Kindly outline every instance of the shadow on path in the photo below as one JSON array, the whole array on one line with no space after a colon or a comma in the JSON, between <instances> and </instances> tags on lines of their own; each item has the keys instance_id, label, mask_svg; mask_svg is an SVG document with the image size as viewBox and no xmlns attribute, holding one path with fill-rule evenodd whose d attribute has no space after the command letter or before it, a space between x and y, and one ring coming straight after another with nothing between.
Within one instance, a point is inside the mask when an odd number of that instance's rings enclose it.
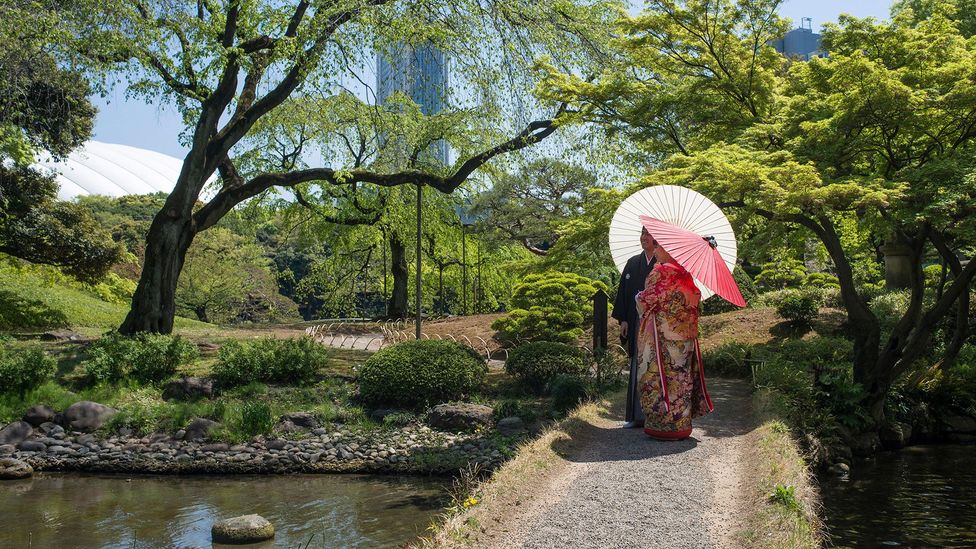
<instances>
[{"instance_id":1,"label":"shadow on path","mask_svg":"<svg viewBox=\"0 0 976 549\"><path fill-rule=\"evenodd\" d=\"M574 435L570 438L556 439L550 447L567 461L582 463L622 461L638 461L656 457L678 454L694 449L706 438L720 438L741 436L750 432L756 428L751 406L751 389L745 380L722 378L715 378L708 383L709 392L716 409L712 413L695 420L695 429L691 437L682 441L661 441L650 438L639 428L623 428L623 402L616 402L610 410L599 413L597 424L575 419L567 427Z\"/></svg>"}]
</instances>

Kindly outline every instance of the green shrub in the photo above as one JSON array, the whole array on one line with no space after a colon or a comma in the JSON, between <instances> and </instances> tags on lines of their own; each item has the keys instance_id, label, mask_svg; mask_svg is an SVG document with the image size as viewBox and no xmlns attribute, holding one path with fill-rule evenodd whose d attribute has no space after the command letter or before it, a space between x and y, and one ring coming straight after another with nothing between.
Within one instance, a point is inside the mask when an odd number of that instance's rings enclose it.
<instances>
[{"instance_id":1,"label":"green shrub","mask_svg":"<svg viewBox=\"0 0 976 549\"><path fill-rule=\"evenodd\" d=\"M566 374L559 374L553 378L549 386L549 391L552 397L552 406L554 411L560 414L564 413L575 407L587 397L587 389L586 382L578 376Z\"/></svg>"},{"instance_id":2,"label":"green shrub","mask_svg":"<svg viewBox=\"0 0 976 549\"><path fill-rule=\"evenodd\" d=\"M798 291L784 292L784 294L779 302L776 306L777 313L782 317L796 324L803 325L810 325L812 321L816 316L818 311L818 305L813 296L805 292Z\"/></svg>"},{"instance_id":3,"label":"green shrub","mask_svg":"<svg viewBox=\"0 0 976 549\"><path fill-rule=\"evenodd\" d=\"M605 283L575 274L552 271L525 277L514 289L510 305L512 309L510 314L495 321L491 327L498 331L498 339L508 344L524 341L554 340L569 343L579 337L592 322L592 296L599 290L608 291Z\"/></svg>"},{"instance_id":4,"label":"green shrub","mask_svg":"<svg viewBox=\"0 0 976 549\"><path fill-rule=\"evenodd\" d=\"M484 381L487 367L480 355L469 347L451 341L415 340L403 342L381 350L372 355L363 366L358 377L360 396L366 403L414 407L461 399L473 391Z\"/></svg>"},{"instance_id":5,"label":"green shrub","mask_svg":"<svg viewBox=\"0 0 976 549\"><path fill-rule=\"evenodd\" d=\"M789 287L799 286L807 277L806 269L802 261L791 258L784 258L779 260L763 264L761 272L755 277L755 283L759 286L765 289L781 289Z\"/></svg>"},{"instance_id":6,"label":"green shrub","mask_svg":"<svg viewBox=\"0 0 976 549\"><path fill-rule=\"evenodd\" d=\"M224 386L237 386L255 381L294 384L303 384L311 382L317 375L319 370L328 364L329 352L327 348L308 337L285 339L268 338L246 341L234 340L223 345L218 353L218 360L213 369L213 375Z\"/></svg>"},{"instance_id":7,"label":"green shrub","mask_svg":"<svg viewBox=\"0 0 976 549\"><path fill-rule=\"evenodd\" d=\"M537 394L543 394L548 384L559 374L565 374L580 376L586 371L587 367L583 354L578 348L556 342L543 341L524 344L518 347L511 352L505 366L507 372L521 381Z\"/></svg>"},{"instance_id":8,"label":"green shrub","mask_svg":"<svg viewBox=\"0 0 976 549\"><path fill-rule=\"evenodd\" d=\"M200 356L197 348L190 342L177 336L143 333L130 337L115 333L101 337L88 348L88 359L82 363L87 376L95 382L115 382L130 379L143 384L163 381L175 375L179 366L190 364Z\"/></svg>"},{"instance_id":9,"label":"green shrub","mask_svg":"<svg viewBox=\"0 0 976 549\"><path fill-rule=\"evenodd\" d=\"M703 352L702 358L706 375L712 375L716 374L739 377L747 377L751 375L751 365L746 360L751 357L753 346L741 344L736 342L727 342L714 349Z\"/></svg>"},{"instance_id":10,"label":"green shrub","mask_svg":"<svg viewBox=\"0 0 976 549\"><path fill-rule=\"evenodd\" d=\"M57 367L56 360L39 348L20 349L16 350L0 347L0 394L16 394L22 397L45 383L53 377Z\"/></svg>"},{"instance_id":11,"label":"green shrub","mask_svg":"<svg viewBox=\"0 0 976 549\"><path fill-rule=\"evenodd\" d=\"M803 283L803 287L824 288L839 288L839 281L837 277L828 273L820 272L808 273Z\"/></svg>"},{"instance_id":12,"label":"green shrub","mask_svg":"<svg viewBox=\"0 0 976 549\"><path fill-rule=\"evenodd\" d=\"M752 279L738 264L733 271L733 276L748 306L752 306L757 294L756 287ZM709 315L732 311L740 308L718 296L714 296L702 302L701 311L702 315Z\"/></svg>"}]
</instances>

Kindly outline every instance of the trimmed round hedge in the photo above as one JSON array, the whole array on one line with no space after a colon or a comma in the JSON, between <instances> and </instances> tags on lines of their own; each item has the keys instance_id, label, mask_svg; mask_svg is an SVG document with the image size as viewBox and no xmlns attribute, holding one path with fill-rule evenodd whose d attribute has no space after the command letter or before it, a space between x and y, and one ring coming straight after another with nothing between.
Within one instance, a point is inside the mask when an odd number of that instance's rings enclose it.
<instances>
[{"instance_id":1,"label":"trimmed round hedge","mask_svg":"<svg viewBox=\"0 0 976 549\"><path fill-rule=\"evenodd\" d=\"M410 407L417 407L460 399L474 391L484 380L487 372L487 365L480 355L471 348L451 341L431 340L416 340L403 342L381 350L372 355L363 366L358 376L360 396L366 403Z\"/></svg>"},{"instance_id":2,"label":"trimmed round hedge","mask_svg":"<svg viewBox=\"0 0 976 549\"><path fill-rule=\"evenodd\" d=\"M561 374L567 374L571 376L581 376L586 370L587 366L582 352L577 348L563 343L543 341L529 343L519 346L511 352L505 366L507 373L519 379L537 394L543 394L548 384L557 376Z\"/></svg>"}]
</instances>

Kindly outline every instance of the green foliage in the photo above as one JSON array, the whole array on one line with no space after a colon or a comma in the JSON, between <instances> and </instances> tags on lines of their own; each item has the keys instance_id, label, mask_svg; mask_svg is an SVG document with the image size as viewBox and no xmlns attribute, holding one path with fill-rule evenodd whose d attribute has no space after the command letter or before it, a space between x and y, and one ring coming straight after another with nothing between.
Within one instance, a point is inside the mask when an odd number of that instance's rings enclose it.
<instances>
[{"instance_id":1,"label":"green foliage","mask_svg":"<svg viewBox=\"0 0 976 549\"><path fill-rule=\"evenodd\" d=\"M776 484L773 491L769 496L769 501L782 505L791 512L801 512L802 507L795 494L795 487L791 485L787 486L780 484Z\"/></svg>"},{"instance_id":2,"label":"green foliage","mask_svg":"<svg viewBox=\"0 0 976 549\"><path fill-rule=\"evenodd\" d=\"M238 425L240 431L245 437L249 437L270 432L274 425L274 420L270 406L266 403L262 401L244 401L240 407L240 419Z\"/></svg>"},{"instance_id":3,"label":"green foliage","mask_svg":"<svg viewBox=\"0 0 976 549\"><path fill-rule=\"evenodd\" d=\"M718 375L738 377L746 377L750 376L752 369L747 359L753 358L753 346L732 341L725 343L714 349L704 351L702 357L705 369L707 375Z\"/></svg>"},{"instance_id":4,"label":"green foliage","mask_svg":"<svg viewBox=\"0 0 976 549\"><path fill-rule=\"evenodd\" d=\"M88 211L76 204L57 200L58 184L53 177L25 167L8 167L0 163L0 252L35 263L59 266L76 278L89 282L96 281L105 275L111 266L122 259L122 247L113 241L110 234L95 221Z\"/></svg>"},{"instance_id":5,"label":"green foliage","mask_svg":"<svg viewBox=\"0 0 976 549\"><path fill-rule=\"evenodd\" d=\"M86 327L104 330L117 327L125 316L128 307L111 301L105 301L98 297L102 283L91 285L81 283L63 274L57 268L43 265L31 265L0 255L0 330L16 331L63 327ZM175 326L181 329L205 329L213 326L177 316ZM113 289L106 288L107 292L114 293Z\"/></svg>"},{"instance_id":6,"label":"green foliage","mask_svg":"<svg viewBox=\"0 0 976 549\"><path fill-rule=\"evenodd\" d=\"M571 273L548 272L526 276L515 288L510 303L513 308L510 314L495 321L491 327L499 332L497 338L509 344L521 341L538 341L543 340L570 343L582 334L586 326L592 323L592 296L599 290L608 291L605 283Z\"/></svg>"},{"instance_id":7,"label":"green foliage","mask_svg":"<svg viewBox=\"0 0 976 549\"><path fill-rule=\"evenodd\" d=\"M765 289L779 289L800 286L807 277L806 270L802 261L791 258L784 258L779 260L763 264L760 274L756 277L755 281L757 285Z\"/></svg>"},{"instance_id":8,"label":"green foliage","mask_svg":"<svg viewBox=\"0 0 976 549\"><path fill-rule=\"evenodd\" d=\"M96 110L88 98L92 91L81 70L59 60L53 53L52 45L62 42L66 36L60 22L61 5L11 0L0 5L0 41L6 45L0 53L0 162L10 160L21 165L33 163L33 154L42 148L57 157L63 157L90 137Z\"/></svg>"},{"instance_id":9,"label":"green foliage","mask_svg":"<svg viewBox=\"0 0 976 549\"><path fill-rule=\"evenodd\" d=\"M577 375L563 374L559 374L552 379L549 386L549 392L552 397L552 406L554 411L561 415L574 408L588 396L588 390L586 381Z\"/></svg>"},{"instance_id":10,"label":"green foliage","mask_svg":"<svg viewBox=\"0 0 976 549\"><path fill-rule=\"evenodd\" d=\"M869 416L863 406L863 401L866 396L864 389L853 381L853 344L848 339L829 337L816 337L810 339L790 340L774 348L766 349L765 366L757 372L757 385L775 390L786 398L788 419L801 432L814 434L823 440L837 439L841 425L855 430L864 427L869 421Z\"/></svg>"},{"instance_id":11,"label":"green foliage","mask_svg":"<svg viewBox=\"0 0 976 549\"><path fill-rule=\"evenodd\" d=\"M815 298L808 293L799 291L784 292L776 306L777 313L782 317L793 323L800 325L809 326L818 313L818 304Z\"/></svg>"},{"instance_id":12,"label":"green foliage","mask_svg":"<svg viewBox=\"0 0 976 549\"><path fill-rule=\"evenodd\" d=\"M408 411L404 411L400 412L394 412L383 417L383 425L387 427L402 427L411 424L417 420L417 415Z\"/></svg>"},{"instance_id":13,"label":"green foliage","mask_svg":"<svg viewBox=\"0 0 976 549\"><path fill-rule=\"evenodd\" d=\"M550 383L560 374L566 374L579 377L585 373L587 367L583 354L578 348L557 342L541 341L521 345L511 352L505 366L506 372L520 380L536 394L543 394Z\"/></svg>"},{"instance_id":14,"label":"green foliage","mask_svg":"<svg viewBox=\"0 0 976 549\"><path fill-rule=\"evenodd\" d=\"M0 394L15 394L23 397L29 392L36 389L51 379L56 371L57 365L55 359L39 348L15 349L0 341Z\"/></svg>"},{"instance_id":15,"label":"green foliage","mask_svg":"<svg viewBox=\"0 0 976 549\"><path fill-rule=\"evenodd\" d=\"M482 358L471 348L451 341L417 340L403 342L383 349L372 355L363 366L358 377L360 396L366 403L415 407L462 399L481 385L487 372L487 368Z\"/></svg>"},{"instance_id":16,"label":"green foliage","mask_svg":"<svg viewBox=\"0 0 976 549\"><path fill-rule=\"evenodd\" d=\"M269 337L255 340L232 340L223 345L218 352L218 359L212 369L213 376L223 385L230 387L257 381L293 384L306 384L314 380L320 370L328 364L330 350L308 337L281 339Z\"/></svg>"},{"instance_id":17,"label":"green foliage","mask_svg":"<svg viewBox=\"0 0 976 549\"><path fill-rule=\"evenodd\" d=\"M818 272L808 273L803 283L803 287L828 288L839 288L839 281L837 277L828 273Z\"/></svg>"},{"instance_id":18,"label":"green foliage","mask_svg":"<svg viewBox=\"0 0 976 549\"><path fill-rule=\"evenodd\" d=\"M297 306L278 294L278 287L270 268L270 263L259 246L219 226L202 233L196 238L188 251L184 268L180 276L176 297L178 311L185 316L195 315L202 322L227 322L288 320L297 318Z\"/></svg>"},{"instance_id":19,"label":"green foliage","mask_svg":"<svg viewBox=\"0 0 976 549\"><path fill-rule=\"evenodd\" d=\"M504 173L494 177L492 187L478 195L473 205L472 215L481 219L478 223L485 229L494 232L497 238L509 239L531 250L547 250L555 244L561 235L555 231L557 224L582 212L585 191L596 183L594 175L578 166L551 159L544 158L528 163L518 175Z\"/></svg>"},{"instance_id":20,"label":"green foliage","mask_svg":"<svg viewBox=\"0 0 976 549\"><path fill-rule=\"evenodd\" d=\"M199 357L199 351L192 343L178 336L143 333L130 337L115 333L111 333L100 338L88 348L88 357L82 364L88 378L97 383L107 382L112 383L130 379L136 382L144 384L163 381L175 375L179 367L190 364Z\"/></svg>"}]
</instances>

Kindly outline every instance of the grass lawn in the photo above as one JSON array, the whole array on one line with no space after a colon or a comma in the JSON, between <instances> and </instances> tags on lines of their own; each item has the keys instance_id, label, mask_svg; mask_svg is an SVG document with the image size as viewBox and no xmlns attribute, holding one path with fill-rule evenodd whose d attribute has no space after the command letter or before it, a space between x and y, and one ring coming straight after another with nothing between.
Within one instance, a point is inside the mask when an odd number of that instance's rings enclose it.
<instances>
[{"instance_id":1,"label":"grass lawn","mask_svg":"<svg viewBox=\"0 0 976 549\"><path fill-rule=\"evenodd\" d=\"M39 272L16 269L5 265L0 267L0 331L15 332L25 332L56 328L73 328L85 335L94 335L119 327L128 311L128 306L105 301L90 292L63 284L56 280L46 278ZM218 329L212 325L180 317L176 317L175 324L176 329L186 331L205 331Z\"/></svg>"}]
</instances>

